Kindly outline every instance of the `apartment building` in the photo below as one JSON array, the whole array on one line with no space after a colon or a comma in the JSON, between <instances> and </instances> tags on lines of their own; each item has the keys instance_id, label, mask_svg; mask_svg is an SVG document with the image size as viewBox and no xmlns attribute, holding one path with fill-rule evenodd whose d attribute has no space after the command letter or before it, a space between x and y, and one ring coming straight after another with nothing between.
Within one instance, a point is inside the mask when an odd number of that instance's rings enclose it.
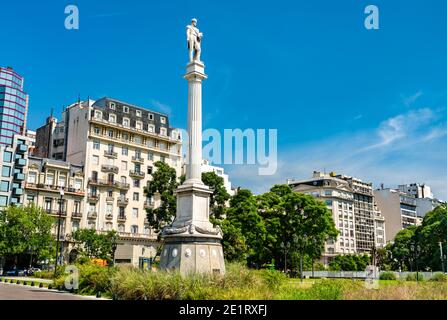
<instances>
[{"instance_id":1,"label":"apartment building","mask_svg":"<svg viewBox=\"0 0 447 320\"><path fill-rule=\"evenodd\" d=\"M22 204L24 199L24 188L25 174L28 158L28 141L26 136L16 134L12 136L12 142L10 145L0 144L0 165L1 169L0 192L0 208L4 208L11 204L18 205Z\"/></svg>"},{"instance_id":2,"label":"apartment building","mask_svg":"<svg viewBox=\"0 0 447 320\"><path fill-rule=\"evenodd\" d=\"M225 173L224 168L212 165L208 160L204 159L203 159L202 163L201 170L202 173L209 172L214 172L215 174L223 179L225 188L228 193L232 196L235 194L235 190L232 187L232 185L228 174ZM185 170L184 168L184 172L186 172Z\"/></svg>"},{"instance_id":3,"label":"apartment building","mask_svg":"<svg viewBox=\"0 0 447 320\"><path fill-rule=\"evenodd\" d=\"M396 189L384 189L374 190L374 195L377 201L379 208L386 220L386 240L391 242L399 231L413 225L419 225L422 221L422 217L418 216L416 198L412 195Z\"/></svg>"},{"instance_id":4,"label":"apartment building","mask_svg":"<svg viewBox=\"0 0 447 320\"><path fill-rule=\"evenodd\" d=\"M338 239L330 239L325 246L325 252L323 256L323 262L327 264L331 257L342 254L369 253L375 248L382 247L386 244L385 225L385 219L378 208L374 198L372 184L361 181L360 179L343 175L338 175L333 172L328 174L315 171L312 178L300 181L295 181L289 180L288 184L292 187L294 191L308 194L325 202L329 209L332 211L335 224L340 233Z\"/></svg>"},{"instance_id":5,"label":"apartment building","mask_svg":"<svg viewBox=\"0 0 447 320\"><path fill-rule=\"evenodd\" d=\"M30 156L28 168L26 176L25 193L25 205L33 204L44 209L50 215L56 218L52 233L56 238L57 232L57 223L59 215L61 216L60 231L61 251L65 261L70 262L76 257L76 252L73 252L70 239L70 235L81 227L81 222L86 220L84 205L86 184L85 185L83 166L72 164L58 160L46 159Z\"/></svg>"},{"instance_id":6,"label":"apartment building","mask_svg":"<svg viewBox=\"0 0 447 320\"><path fill-rule=\"evenodd\" d=\"M445 203L445 202L434 197L431 187L425 184L411 183L412 184L400 185L399 184L398 189L403 192L410 194L414 196L416 200L416 204L417 216L423 218L429 212L433 210L437 207Z\"/></svg>"},{"instance_id":7,"label":"apartment building","mask_svg":"<svg viewBox=\"0 0 447 320\"><path fill-rule=\"evenodd\" d=\"M81 224L81 228L95 228L99 231L117 230L120 236L120 240L115 257L117 263L130 263L141 266L142 260L154 257L157 236L149 226L146 217L146 208L159 205L159 199L147 199L144 194L144 188L151 180L155 162L162 161L174 167L179 177L181 173L181 140L180 131L169 126L169 116L111 98L104 98L97 101L90 100L76 103L66 108L61 121L62 125L52 123L47 131L50 135L40 135L46 139L36 139L36 150L46 150L51 157L59 157L57 150L64 150L63 160L83 166L86 186L86 195L84 203L85 217ZM55 147L54 141L60 141Z\"/></svg>"}]
</instances>

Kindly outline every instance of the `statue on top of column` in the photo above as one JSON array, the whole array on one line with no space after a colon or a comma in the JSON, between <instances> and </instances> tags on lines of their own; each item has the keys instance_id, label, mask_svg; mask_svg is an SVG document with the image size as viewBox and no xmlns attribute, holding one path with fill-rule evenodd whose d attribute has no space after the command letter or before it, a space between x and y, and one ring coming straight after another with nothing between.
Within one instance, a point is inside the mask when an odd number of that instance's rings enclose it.
<instances>
[{"instance_id":1,"label":"statue on top of column","mask_svg":"<svg viewBox=\"0 0 447 320\"><path fill-rule=\"evenodd\" d=\"M192 19L191 23L192 24L187 26L187 39L189 52L190 62L196 61L201 62L200 58L201 54L201 43L203 36L203 35L199 30L197 27L197 19L193 18L195 19Z\"/></svg>"}]
</instances>

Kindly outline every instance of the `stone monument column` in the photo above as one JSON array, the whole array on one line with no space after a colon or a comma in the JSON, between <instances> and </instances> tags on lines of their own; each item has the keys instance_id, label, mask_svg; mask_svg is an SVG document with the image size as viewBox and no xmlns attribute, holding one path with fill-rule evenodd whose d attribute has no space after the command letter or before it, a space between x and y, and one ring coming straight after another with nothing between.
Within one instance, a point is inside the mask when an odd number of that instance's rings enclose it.
<instances>
[{"instance_id":1,"label":"stone monument column","mask_svg":"<svg viewBox=\"0 0 447 320\"><path fill-rule=\"evenodd\" d=\"M188 82L188 156L186 166L186 181L176 190L177 200L177 208L176 217L171 226L164 228L162 235L164 241L160 264L160 269L169 270L179 270L182 274L197 273L225 273L225 267L221 242L222 234L220 227L215 228L209 220L209 210L211 190L202 182L201 175L202 153L202 82L207 78L204 63L200 61L201 48L200 43L203 36L196 27L197 20L193 19L191 25L187 27L188 45L190 52L190 61L186 68L186 73L184 77Z\"/></svg>"}]
</instances>

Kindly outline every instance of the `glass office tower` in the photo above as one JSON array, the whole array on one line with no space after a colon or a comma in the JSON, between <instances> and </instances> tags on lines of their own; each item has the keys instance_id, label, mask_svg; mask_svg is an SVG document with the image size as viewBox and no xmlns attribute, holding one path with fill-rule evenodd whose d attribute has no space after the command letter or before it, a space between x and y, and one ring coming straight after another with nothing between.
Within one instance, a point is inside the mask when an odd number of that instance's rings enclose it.
<instances>
[{"instance_id":1,"label":"glass office tower","mask_svg":"<svg viewBox=\"0 0 447 320\"><path fill-rule=\"evenodd\" d=\"M24 79L11 68L4 68L0 67L0 145L13 145L13 136L16 134L25 134L26 126L26 118L28 106L28 95L23 91Z\"/></svg>"}]
</instances>

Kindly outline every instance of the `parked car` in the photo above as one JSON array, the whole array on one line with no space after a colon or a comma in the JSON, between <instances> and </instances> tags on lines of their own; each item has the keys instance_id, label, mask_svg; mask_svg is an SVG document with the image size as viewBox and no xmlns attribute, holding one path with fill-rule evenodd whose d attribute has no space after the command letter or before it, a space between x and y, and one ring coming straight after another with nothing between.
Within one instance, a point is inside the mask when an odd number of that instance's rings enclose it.
<instances>
[{"instance_id":1,"label":"parked car","mask_svg":"<svg viewBox=\"0 0 447 320\"><path fill-rule=\"evenodd\" d=\"M13 269L11 270L9 270L4 273L7 276L26 276L26 272L25 270Z\"/></svg>"}]
</instances>

